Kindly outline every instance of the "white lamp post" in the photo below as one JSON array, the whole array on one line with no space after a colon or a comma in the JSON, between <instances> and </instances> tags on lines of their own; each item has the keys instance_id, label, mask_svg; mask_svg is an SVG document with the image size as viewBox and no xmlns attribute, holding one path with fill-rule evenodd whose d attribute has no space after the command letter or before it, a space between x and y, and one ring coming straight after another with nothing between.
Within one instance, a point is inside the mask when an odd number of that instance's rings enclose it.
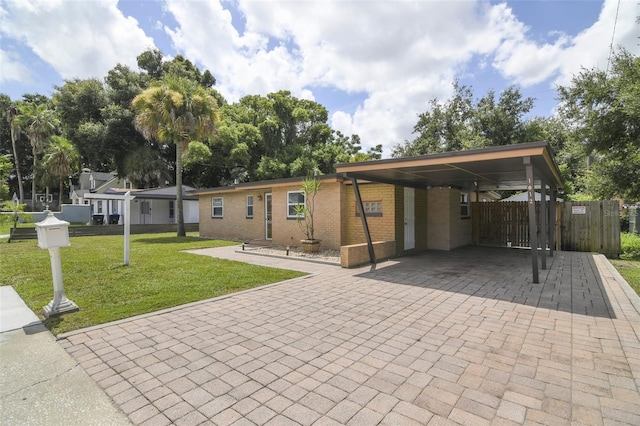
<instances>
[{"instance_id":1,"label":"white lamp post","mask_svg":"<svg viewBox=\"0 0 640 426\"><path fill-rule=\"evenodd\" d=\"M60 247L70 246L68 228L69 222L59 220L50 211L46 218L42 221L35 224L38 238L38 244L40 248L49 250L53 280L54 294L54 299L47 305L43 309L43 314L46 318L60 314L78 311L79 307L72 301L67 298L64 291L63 285L60 252Z\"/></svg>"}]
</instances>

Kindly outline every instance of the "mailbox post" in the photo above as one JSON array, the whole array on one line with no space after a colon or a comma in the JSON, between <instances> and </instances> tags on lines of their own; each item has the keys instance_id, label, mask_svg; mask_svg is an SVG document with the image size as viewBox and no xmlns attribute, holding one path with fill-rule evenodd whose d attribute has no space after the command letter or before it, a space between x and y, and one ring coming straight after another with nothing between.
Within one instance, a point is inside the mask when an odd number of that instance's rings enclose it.
<instances>
[{"instance_id":1,"label":"mailbox post","mask_svg":"<svg viewBox=\"0 0 640 426\"><path fill-rule=\"evenodd\" d=\"M53 280L54 294L54 299L42 309L43 314L46 318L66 313L78 311L79 307L72 301L67 298L65 294L63 285L60 252L60 247L70 246L68 229L69 223L58 219L49 211L47 217L42 221L35 224L38 238L38 244L40 248L49 250Z\"/></svg>"}]
</instances>

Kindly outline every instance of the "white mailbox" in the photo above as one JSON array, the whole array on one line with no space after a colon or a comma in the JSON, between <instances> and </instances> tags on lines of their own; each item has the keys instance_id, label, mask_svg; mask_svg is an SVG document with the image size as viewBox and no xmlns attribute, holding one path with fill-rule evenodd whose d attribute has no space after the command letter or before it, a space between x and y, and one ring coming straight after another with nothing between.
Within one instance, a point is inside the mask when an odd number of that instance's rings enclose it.
<instances>
[{"instance_id":1,"label":"white mailbox","mask_svg":"<svg viewBox=\"0 0 640 426\"><path fill-rule=\"evenodd\" d=\"M70 246L69 237L69 222L60 220L54 216L52 212L49 212L46 218L42 221L35 224L37 233L39 247L43 249L48 249L52 248Z\"/></svg>"}]
</instances>

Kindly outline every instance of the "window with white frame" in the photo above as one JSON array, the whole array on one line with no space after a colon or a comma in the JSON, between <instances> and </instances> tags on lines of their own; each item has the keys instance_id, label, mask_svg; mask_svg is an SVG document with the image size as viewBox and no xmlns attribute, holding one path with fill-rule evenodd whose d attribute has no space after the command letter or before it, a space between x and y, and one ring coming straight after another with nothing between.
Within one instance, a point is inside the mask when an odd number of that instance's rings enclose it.
<instances>
[{"instance_id":1,"label":"window with white frame","mask_svg":"<svg viewBox=\"0 0 640 426\"><path fill-rule=\"evenodd\" d=\"M103 209L102 202L101 200L96 202L97 209L97 213L99 214L103 213Z\"/></svg>"},{"instance_id":2,"label":"window with white frame","mask_svg":"<svg viewBox=\"0 0 640 426\"><path fill-rule=\"evenodd\" d=\"M296 209L298 205L305 206L305 197L303 191L288 191L287 194L287 218L297 218Z\"/></svg>"},{"instance_id":3,"label":"window with white frame","mask_svg":"<svg viewBox=\"0 0 640 426\"><path fill-rule=\"evenodd\" d=\"M223 198L221 197L216 197L212 199L212 218L223 218Z\"/></svg>"},{"instance_id":4,"label":"window with white frame","mask_svg":"<svg viewBox=\"0 0 640 426\"><path fill-rule=\"evenodd\" d=\"M248 195L246 201L246 218L253 218L254 212L254 196L252 195Z\"/></svg>"},{"instance_id":5,"label":"window with white frame","mask_svg":"<svg viewBox=\"0 0 640 426\"><path fill-rule=\"evenodd\" d=\"M460 196L460 204L461 218L469 218L470 216L470 211L469 194L467 193L461 193Z\"/></svg>"}]
</instances>

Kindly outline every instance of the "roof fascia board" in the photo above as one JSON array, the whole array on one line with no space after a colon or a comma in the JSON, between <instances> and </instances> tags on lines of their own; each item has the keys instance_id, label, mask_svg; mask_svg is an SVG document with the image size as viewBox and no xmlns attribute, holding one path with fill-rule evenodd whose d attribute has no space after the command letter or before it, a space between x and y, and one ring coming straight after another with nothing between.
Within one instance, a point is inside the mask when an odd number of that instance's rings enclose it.
<instances>
[{"instance_id":1,"label":"roof fascia board","mask_svg":"<svg viewBox=\"0 0 640 426\"><path fill-rule=\"evenodd\" d=\"M440 156L431 158L398 159L391 163L351 163L336 165L337 172L351 172L376 170L390 168L395 168L400 169L414 167L440 165L451 165L460 164L477 161L481 161L516 158L527 156L542 156L544 153L544 147L533 147L519 150L499 151L476 153L465 155Z\"/></svg>"},{"instance_id":2,"label":"roof fascia board","mask_svg":"<svg viewBox=\"0 0 640 426\"><path fill-rule=\"evenodd\" d=\"M559 169L555 160L549 148L546 148L543 154L543 157L547 164L550 171L553 175L554 179L556 180L555 185L555 189L561 188L564 184L564 180ZM547 184L551 184L549 181Z\"/></svg>"},{"instance_id":3,"label":"roof fascia board","mask_svg":"<svg viewBox=\"0 0 640 426\"><path fill-rule=\"evenodd\" d=\"M460 151L453 151L429 154L412 157L396 158L376 160L370 160L354 163L339 163L334 165L334 167L346 167L359 164L390 164L402 162L409 160L418 160L429 159L461 157L484 153L493 154L500 152L509 152L533 148L543 148L548 146L547 141L539 141L537 142L533 142L509 145L496 146ZM520 155L513 155L513 157L517 157Z\"/></svg>"},{"instance_id":4,"label":"roof fascia board","mask_svg":"<svg viewBox=\"0 0 640 426\"><path fill-rule=\"evenodd\" d=\"M239 192L261 190L266 190L279 187L285 187L299 185L304 181L305 177L296 177L294 178L288 178L244 183L236 185L191 191L187 191L192 195L196 196L232 192ZM321 181L327 181L331 183L342 181L342 176L337 174L314 176Z\"/></svg>"},{"instance_id":5,"label":"roof fascia board","mask_svg":"<svg viewBox=\"0 0 640 426\"><path fill-rule=\"evenodd\" d=\"M418 189L423 189L426 187L423 185L416 184L409 182L401 181L390 179L381 179L376 176L374 180L372 177L362 173L354 172L349 172L344 174L345 178L352 179L350 178L355 178L358 180L358 184L387 184L395 186L403 186L410 187ZM349 181L345 181L346 185L351 184Z\"/></svg>"}]
</instances>

